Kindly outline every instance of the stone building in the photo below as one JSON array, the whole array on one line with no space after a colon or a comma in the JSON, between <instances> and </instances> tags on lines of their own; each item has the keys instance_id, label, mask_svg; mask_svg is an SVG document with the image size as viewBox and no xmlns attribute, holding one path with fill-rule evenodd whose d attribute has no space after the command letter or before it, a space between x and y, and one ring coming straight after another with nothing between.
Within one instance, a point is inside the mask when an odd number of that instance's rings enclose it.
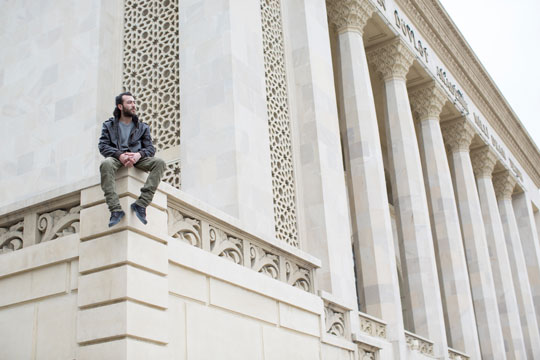
<instances>
[{"instance_id":1,"label":"stone building","mask_svg":"<svg viewBox=\"0 0 540 360\"><path fill-rule=\"evenodd\" d=\"M0 102L2 149L0 168L0 359L296 359L540 359L540 286L540 152L438 0L155 0L15 1L0 2ZM136 94L141 118L151 125L159 156L168 161L166 176L148 210L149 224L144 226L130 214L115 228L107 228L108 213L99 184L97 142L102 122L112 114L114 96L126 88ZM146 174L135 170L120 170L116 183L124 210L137 194Z\"/></svg>"}]
</instances>

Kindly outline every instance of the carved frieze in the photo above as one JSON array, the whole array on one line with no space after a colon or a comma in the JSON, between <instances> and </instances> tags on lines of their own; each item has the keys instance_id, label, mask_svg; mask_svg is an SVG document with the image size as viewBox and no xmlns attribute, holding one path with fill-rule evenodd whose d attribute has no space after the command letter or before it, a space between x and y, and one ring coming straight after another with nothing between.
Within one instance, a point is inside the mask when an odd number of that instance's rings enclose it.
<instances>
[{"instance_id":1,"label":"carved frieze","mask_svg":"<svg viewBox=\"0 0 540 360\"><path fill-rule=\"evenodd\" d=\"M367 54L368 63L374 67L379 75L385 80L393 78L399 78L405 80L407 73L415 58L415 56L403 41L402 39L398 37L383 45L370 50Z\"/></svg>"},{"instance_id":2,"label":"carved frieze","mask_svg":"<svg viewBox=\"0 0 540 360\"><path fill-rule=\"evenodd\" d=\"M409 93L409 97L412 111L420 121L428 119L438 119L442 109L447 100L447 98L443 90L434 84L414 90Z\"/></svg>"},{"instance_id":3,"label":"carved frieze","mask_svg":"<svg viewBox=\"0 0 540 360\"><path fill-rule=\"evenodd\" d=\"M474 173L478 177L491 177L495 166L497 162L497 158L495 154L486 146L480 148L472 150L470 154Z\"/></svg>"},{"instance_id":4,"label":"carved frieze","mask_svg":"<svg viewBox=\"0 0 540 360\"><path fill-rule=\"evenodd\" d=\"M201 234L201 225L200 221L192 218L187 217L182 214L178 211L169 207L167 210L168 216L168 234L173 237L181 240L191 245L198 247L202 247Z\"/></svg>"},{"instance_id":5,"label":"carved frieze","mask_svg":"<svg viewBox=\"0 0 540 360\"><path fill-rule=\"evenodd\" d=\"M331 24L336 28L337 32L350 31L356 31L362 34L365 26L375 10L375 8L370 1L362 0L326 0L328 17Z\"/></svg>"},{"instance_id":6,"label":"carved frieze","mask_svg":"<svg viewBox=\"0 0 540 360\"><path fill-rule=\"evenodd\" d=\"M361 331L369 335L386 339L386 324L378 322L361 314L360 314L359 318L360 328Z\"/></svg>"},{"instance_id":7,"label":"carved frieze","mask_svg":"<svg viewBox=\"0 0 540 360\"><path fill-rule=\"evenodd\" d=\"M473 138L475 134L474 128L469 124L465 118L459 118L454 120L443 122L441 125L441 129L444 141L446 145L450 148L452 152L465 151L469 151L470 146Z\"/></svg>"},{"instance_id":8,"label":"carved frieze","mask_svg":"<svg viewBox=\"0 0 540 360\"><path fill-rule=\"evenodd\" d=\"M407 345L409 349L413 351L417 351L423 354L433 357L434 354L433 349L433 343L427 341L411 333L407 332L406 331L405 336Z\"/></svg>"}]
</instances>

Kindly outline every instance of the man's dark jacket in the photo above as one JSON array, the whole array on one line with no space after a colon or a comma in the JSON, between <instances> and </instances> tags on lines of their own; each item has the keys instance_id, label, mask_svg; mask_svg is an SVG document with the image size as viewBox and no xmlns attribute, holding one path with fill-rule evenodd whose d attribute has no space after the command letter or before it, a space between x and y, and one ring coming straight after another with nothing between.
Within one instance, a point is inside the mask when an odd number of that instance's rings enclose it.
<instances>
[{"instance_id":1,"label":"man's dark jacket","mask_svg":"<svg viewBox=\"0 0 540 360\"><path fill-rule=\"evenodd\" d=\"M153 157L155 153L155 149L152 142L149 126L143 122L139 121L137 116L133 116L132 118L134 125L129 135L128 144L129 152L138 152L141 154L141 158L149 157ZM114 157L118 159L123 152L120 149L119 124L119 119L112 117L103 123L101 134L98 145L100 153L105 157Z\"/></svg>"}]
</instances>

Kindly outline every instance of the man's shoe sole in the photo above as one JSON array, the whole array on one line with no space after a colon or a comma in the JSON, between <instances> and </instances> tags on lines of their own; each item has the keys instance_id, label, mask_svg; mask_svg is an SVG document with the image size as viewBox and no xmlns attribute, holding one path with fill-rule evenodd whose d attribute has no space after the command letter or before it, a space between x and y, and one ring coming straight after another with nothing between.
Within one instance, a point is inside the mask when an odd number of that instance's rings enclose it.
<instances>
[{"instance_id":1,"label":"man's shoe sole","mask_svg":"<svg viewBox=\"0 0 540 360\"><path fill-rule=\"evenodd\" d=\"M147 224L147 220L140 216L138 212L137 212L135 207L136 205L137 204L133 203L131 205L132 212L133 211L139 220L145 225Z\"/></svg>"}]
</instances>

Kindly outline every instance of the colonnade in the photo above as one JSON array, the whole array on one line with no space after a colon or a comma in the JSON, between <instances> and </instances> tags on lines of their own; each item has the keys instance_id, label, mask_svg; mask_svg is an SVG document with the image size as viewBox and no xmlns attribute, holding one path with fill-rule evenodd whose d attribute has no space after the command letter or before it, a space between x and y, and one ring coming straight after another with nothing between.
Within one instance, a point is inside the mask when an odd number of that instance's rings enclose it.
<instances>
[{"instance_id":1,"label":"colonnade","mask_svg":"<svg viewBox=\"0 0 540 360\"><path fill-rule=\"evenodd\" d=\"M388 321L392 341L400 342L398 334L405 328L434 342L434 355L439 358L447 357L449 346L474 358L535 358L540 356L540 336L530 276L537 276L539 269L538 237L530 201L510 171L499 165L494 175L498 158L488 144L470 150L474 138L481 138L466 115L441 121L440 115L449 98L435 80L408 89L406 77L416 56L400 36L365 50L363 39L364 28L376 9L370 1L343 1L327 1L329 21L335 30L339 61L334 62L339 75L338 88L341 122L352 212L352 226L357 250L357 269L360 301L367 312ZM392 189L400 249L394 249L385 183L381 147L386 147L388 155L388 170L392 176ZM376 115L372 86L376 80L383 83L384 114ZM397 285L394 256L398 250L401 256L403 283ZM405 305L410 311L410 319L400 316L399 285L406 296ZM384 121L387 144L381 144L378 122ZM374 73L378 73L378 78L370 78L368 63Z\"/></svg>"}]
</instances>

